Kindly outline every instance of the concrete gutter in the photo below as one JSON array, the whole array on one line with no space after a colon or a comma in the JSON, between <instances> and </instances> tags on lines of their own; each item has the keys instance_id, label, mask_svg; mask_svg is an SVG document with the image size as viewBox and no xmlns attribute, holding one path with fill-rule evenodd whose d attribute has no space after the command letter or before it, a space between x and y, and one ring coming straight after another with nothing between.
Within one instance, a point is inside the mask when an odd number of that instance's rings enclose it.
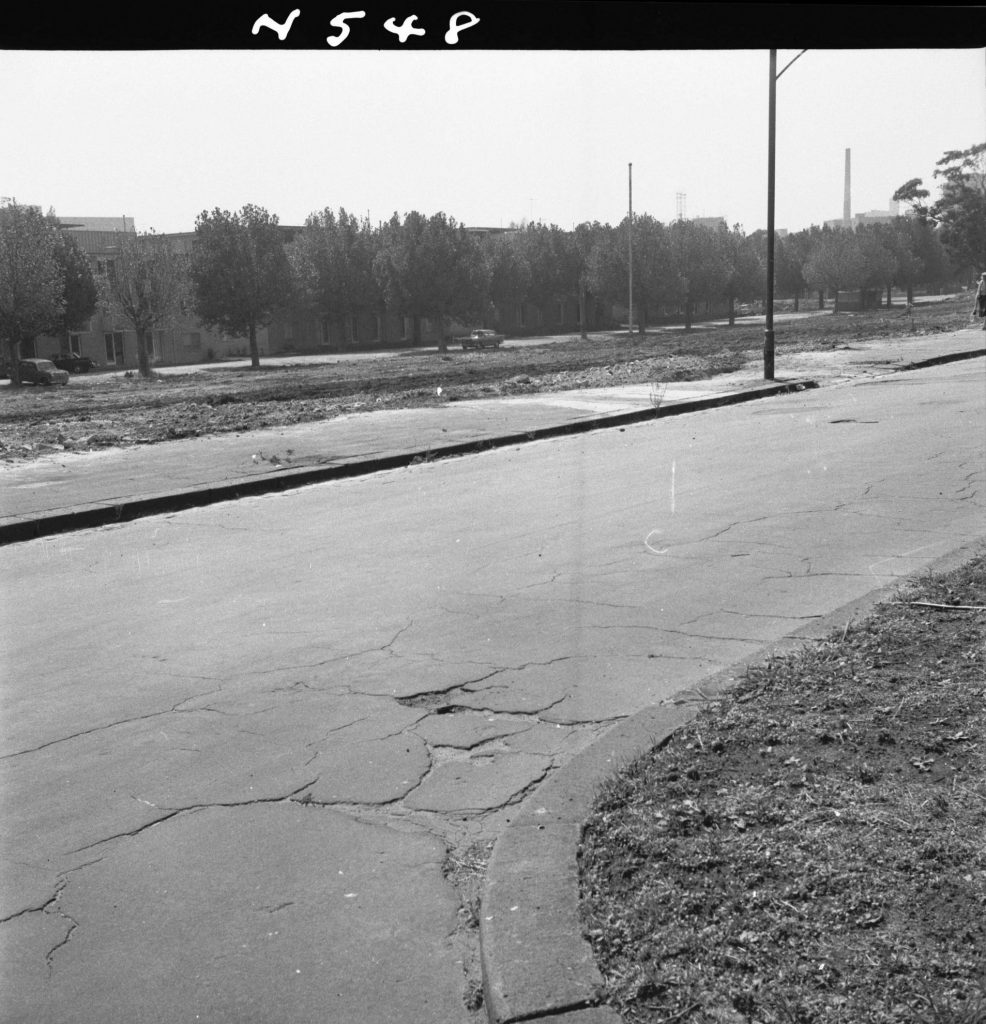
<instances>
[{"instance_id":1,"label":"concrete gutter","mask_svg":"<svg viewBox=\"0 0 986 1024\"><path fill-rule=\"evenodd\" d=\"M665 743L705 705L725 695L751 666L773 656L791 654L869 614L877 604L890 600L899 589L900 583L879 588L790 634L786 638L658 704L626 718L533 791L497 841L488 868L481 904L480 935L485 1003L490 1024L517 1024L548 1019L553 1024L621 1024L622 1015L599 1001L603 981L589 943L581 934L578 852L584 823L589 817L600 785L644 753ZM928 572L943 573L962 566L984 548L986 537L958 548L934 562Z\"/></svg>"}]
</instances>

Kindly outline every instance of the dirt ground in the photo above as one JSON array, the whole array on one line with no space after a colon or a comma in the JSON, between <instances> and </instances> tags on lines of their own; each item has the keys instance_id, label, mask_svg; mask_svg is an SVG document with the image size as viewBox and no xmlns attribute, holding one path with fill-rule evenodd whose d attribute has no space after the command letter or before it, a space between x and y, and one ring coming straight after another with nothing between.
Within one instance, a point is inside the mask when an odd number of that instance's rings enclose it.
<instances>
[{"instance_id":1,"label":"dirt ground","mask_svg":"<svg viewBox=\"0 0 986 1024\"><path fill-rule=\"evenodd\" d=\"M581 853L584 922L607 984L602 997L620 1010L627 1022L838 1024L984 1024L986 1020L986 783L983 728L986 721L986 554L953 574L918 580L869 618L794 656L770 660L683 730L607 785L586 828Z\"/></svg>"},{"instance_id":2,"label":"dirt ground","mask_svg":"<svg viewBox=\"0 0 986 1024\"><path fill-rule=\"evenodd\" d=\"M355 361L338 360L289 366L267 361L259 370L214 366L142 379L134 374L92 373L72 376L68 387L0 387L0 462L24 462L60 451L88 451L111 447L132 447L185 437L277 427L366 411L436 405L466 399L624 384L706 379L738 369L763 351L763 325L738 322L733 328L696 325L695 329L652 330L644 336L595 335L536 346L511 346L509 341L500 349L439 354L436 350L415 350ZM777 352L832 348L872 338L953 330L968 323L968 300L960 299L858 314L822 315L777 324Z\"/></svg>"}]
</instances>

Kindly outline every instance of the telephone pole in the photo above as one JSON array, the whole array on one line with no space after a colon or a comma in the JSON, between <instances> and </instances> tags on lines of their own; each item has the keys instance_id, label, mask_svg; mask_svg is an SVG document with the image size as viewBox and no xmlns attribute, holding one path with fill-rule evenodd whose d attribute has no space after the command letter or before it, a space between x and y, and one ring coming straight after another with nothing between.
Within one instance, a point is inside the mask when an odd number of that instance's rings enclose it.
<instances>
[{"instance_id":1,"label":"telephone pole","mask_svg":"<svg viewBox=\"0 0 986 1024\"><path fill-rule=\"evenodd\" d=\"M629 251L628 255L629 269L629 299L628 322L628 334L632 337L633 329L633 238L632 233L633 223L632 200L632 161L628 166L629 209L628 216L628 243Z\"/></svg>"},{"instance_id":2,"label":"telephone pole","mask_svg":"<svg viewBox=\"0 0 986 1024\"><path fill-rule=\"evenodd\" d=\"M776 127L776 82L791 65L807 51L802 50L777 73L777 51L771 48L769 60L768 150L767 241L767 264L766 268L767 282L765 332L764 341L764 380L774 380L774 365L775 347L773 314L774 296L775 231L774 224L775 196L775 149Z\"/></svg>"},{"instance_id":3,"label":"telephone pole","mask_svg":"<svg viewBox=\"0 0 986 1024\"><path fill-rule=\"evenodd\" d=\"M774 364L775 346L773 316L774 294L774 247L775 164L776 104L776 50L771 48L769 60L768 146L767 246L767 258L766 275L767 279L766 314L764 344L764 368L763 375L765 380L774 380Z\"/></svg>"}]
</instances>

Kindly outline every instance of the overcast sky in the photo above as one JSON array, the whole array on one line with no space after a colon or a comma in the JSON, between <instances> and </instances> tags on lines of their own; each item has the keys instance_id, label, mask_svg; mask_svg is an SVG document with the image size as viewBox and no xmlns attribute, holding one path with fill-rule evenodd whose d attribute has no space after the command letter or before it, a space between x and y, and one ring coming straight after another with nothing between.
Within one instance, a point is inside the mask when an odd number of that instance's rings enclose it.
<instances>
[{"instance_id":1,"label":"overcast sky","mask_svg":"<svg viewBox=\"0 0 986 1024\"><path fill-rule=\"evenodd\" d=\"M721 216L749 232L766 226L768 51L346 51L262 50L107 52L0 51L0 194L68 216L133 216L139 230L187 231L203 209L263 205L287 224L301 224L311 211L340 206L376 221L415 209L426 214L442 211L471 226L497 226L532 218L567 228L584 220L618 223L627 211L629 162L633 165L633 211L672 221L683 193L686 216ZM842 216L845 149L852 149L852 212L887 208L894 189L913 176L932 186L935 164L944 152L986 141L986 51L932 50L808 50L778 82L776 226L794 230ZM799 52L781 50L778 69Z\"/></svg>"}]
</instances>

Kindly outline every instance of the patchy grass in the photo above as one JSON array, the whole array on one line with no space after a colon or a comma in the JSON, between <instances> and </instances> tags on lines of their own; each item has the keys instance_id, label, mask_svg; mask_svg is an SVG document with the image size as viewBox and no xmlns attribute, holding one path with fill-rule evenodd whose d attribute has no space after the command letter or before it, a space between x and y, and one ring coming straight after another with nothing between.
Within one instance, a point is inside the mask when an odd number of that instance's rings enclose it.
<instances>
[{"instance_id":1,"label":"patchy grass","mask_svg":"<svg viewBox=\"0 0 986 1024\"><path fill-rule=\"evenodd\" d=\"M223 366L144 379L99 373L75 376L66 388L0 388L0 461L28 461L46 454L155 443L180 438L285 426L366 411L440 405L450 401L624 384L706 379L738 369L763 349L763 326L738 321L734 328L699 325L693 330L675 329L655 330L642 337L599 334L536 346L505 346L498 350L439 353L433 350L415 350L368 359L287 366L264 363L262 372ZM777 358L786 352L837 348L861 340L952 331L969 324L968 299L960 298L915 307L908 315L900 308L857 314L821 315L777 322Z\"/></svg>"},{"instance_id":2,"label":"patchy grass","mask_svg":"<svg viewBox=\"0 0 986 1024\"><path fill-rule=\"evenodd\" d=\"M735 689L605 787L585 828L581 853L584 927L606 981L604 997L630 1022L783 1022L787 1024L984 1024L986 1020L986 779L984 775L986 564L985 554L953 574L920 579L869 618L794 656L776 658L751 670Z\"/></svg>"}]
</instances>

